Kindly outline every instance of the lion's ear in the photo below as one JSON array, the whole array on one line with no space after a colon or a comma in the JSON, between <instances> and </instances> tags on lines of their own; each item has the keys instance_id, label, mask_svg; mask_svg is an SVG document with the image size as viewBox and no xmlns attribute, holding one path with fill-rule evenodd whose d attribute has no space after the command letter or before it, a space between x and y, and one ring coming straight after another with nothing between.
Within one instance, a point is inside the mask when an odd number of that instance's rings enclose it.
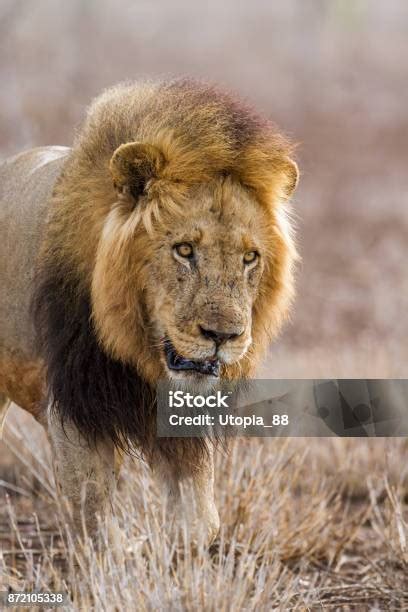
<instances>
[{"instance_id":1,"label":"lion's ear","mask_svg":"<svg viewBox=\"0 0 408 612\"><path fill-rule=\"evenodd\" d=\"M156 147L152 145L138 142L124 143L116 149L110 161L110 170L113 178L114 184L120 193L129 193L132 197L136 199L144 193L147 182L153 178L157 178L165 163L165 159L163 153Z\"/></svg>"},{"instance_id":2,"label":"lion's ear","mask_svg":"<svg viewBox=\"0 0 408 612\"><path fill-rule=\"evenodd\" d=\"M284 171L285 179L284 192L287 199L291 197L297 186L299 181L299 169L297 163L289 157L285 161Z\"/></svg>"}]
</instances>

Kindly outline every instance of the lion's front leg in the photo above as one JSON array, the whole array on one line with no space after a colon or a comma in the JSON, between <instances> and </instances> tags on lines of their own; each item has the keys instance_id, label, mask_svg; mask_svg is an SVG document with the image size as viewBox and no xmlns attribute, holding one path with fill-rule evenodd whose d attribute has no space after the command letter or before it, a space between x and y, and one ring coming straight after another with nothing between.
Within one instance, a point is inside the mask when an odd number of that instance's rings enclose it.
<instances>
[{"instance_id":1,"label":"lion's front leg","mask_svg":"<svg viewBox=\"0 0 408 612\"><path fill-rule=\"evenodd\" d=\"M166 497L166 507L167 515L173 528L179 529L182 525L183 521L187 521L187 530L193 541L204 541L210 545L218 533L220 525L219 515L214 500L214 469L213 448L209 447L207 452L203 454L198 458L194 458L191 463L183 457L183 452L168 453L156 452L152 462L152 469L154 475L163 489ZM174 438L172 441L175 445L184 443Z\"/></svg>"},{"instance_id":2,"label":"lion's front leg","mask_svg":"<svg viewBox=\"0 0 408 612\"><path fill-rule=\"evenodd\" d=\"M53 452L54 464L57 485L72 507L74 525L78 534L83 534L84 530L87 535L94 536L97 526L97 513L102 519L110 509L116 482L114 468L114 447L112 443L106 442L99 442L94 447L90 446L74 425L65 422L63 428L58 416L49 412L48 417L48 431Z\"/></svg>"}]
</instances>

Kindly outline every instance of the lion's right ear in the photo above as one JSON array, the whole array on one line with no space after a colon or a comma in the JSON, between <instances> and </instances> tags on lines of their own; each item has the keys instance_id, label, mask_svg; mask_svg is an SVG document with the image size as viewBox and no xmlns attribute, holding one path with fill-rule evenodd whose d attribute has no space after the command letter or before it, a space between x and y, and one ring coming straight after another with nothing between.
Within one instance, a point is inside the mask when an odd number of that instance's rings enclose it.
<instances>
[{"instance_id":1,"label":"lion's right ear","mask_svg":"<svg viewBox=\"0 0 408 612\"><path fill-rule=\"evenodd\" d=\"M287 157L285 161L284 170L285 179L284 190L285 195L287 199L289 199L298 186L299 180L299 168L296 162L292 158Z\"/></svg>"},{"instance_id":2,"label":"lion's right ear","mask_svg":"<svg viewBox=\"0 0 408 612\"><path fill-rule=\"evenodd\" d=\"M123 194L129 193L134 199L138 198L144 193L147 182L151 179L158 177L165 164L165 158L162 152L155 146L138 142L124 143L116 149L110 161L110 169L116 189Z\"/></svg>"}]
</instances>

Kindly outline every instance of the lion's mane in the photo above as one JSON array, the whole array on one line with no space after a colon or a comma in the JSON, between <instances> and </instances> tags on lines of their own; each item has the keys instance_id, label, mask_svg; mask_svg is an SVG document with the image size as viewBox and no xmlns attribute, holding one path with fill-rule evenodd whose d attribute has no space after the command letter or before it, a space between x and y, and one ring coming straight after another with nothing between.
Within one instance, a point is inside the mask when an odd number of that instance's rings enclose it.
<instances>
[{"instance_id":1,"label":"lion's mane","mask_svg":"<svg viewBox=\"0 0 408 612\"><path fill-rule=\"evenodd\" d=\"M110 162L114 153L122 144L137 141L159 148L167 161L159 178L150 185L151 194L169 204L181 197L189 186L211 180L221 175L232 175L255 194L258 201L270 212L275 244L275 261L264 276L253 314L253 343L243 368L229 367L228 376L248 375L285 318L293 293L292 268L296 253L283 206L298 179L290 159L292 148L288 141L269 123L233 97L212 86L191 80L176 80L171 82L124 84L108 90L93 102L54 190L40 258L33 302L33 316L38 338L38 348L45 364L50 403L62 418L71 420L89 441L106 438L127 451L133 444L148 455L157 444L164 453L202 452L207 444L202 440L185 440L175 449L174 441L155 441L155 371L147 381L137 364L148 354L149 337L143 323L146 319L142 304L135 304L137 321L131 330L125 319L119 333L134 337L138 348L134 363L112 352L101 342L93 322L91 292L92 280L101 233L108 214L118 197L114 185L121 177L112 176ZM123 263L111 261L116 277L115 290L119 296L127 285Z\"/></svg>"}]
</instances>

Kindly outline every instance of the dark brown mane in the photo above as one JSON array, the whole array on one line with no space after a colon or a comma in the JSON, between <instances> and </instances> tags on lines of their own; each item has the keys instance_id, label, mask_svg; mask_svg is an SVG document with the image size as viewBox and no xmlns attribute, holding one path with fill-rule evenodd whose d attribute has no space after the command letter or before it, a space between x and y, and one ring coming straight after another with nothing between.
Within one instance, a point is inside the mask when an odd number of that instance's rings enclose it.
<instances>
[{"instance_id":1,"label":"dark brown mane","mask_svg":"<svg viewBox=\"0 0 408 612\"><path fill-rule=\"evenodd\" d=\"M118 197L109 163L116 150L126 143L145 143L160 150L166 162L152 189L159 202L161 193L171 196L165 202L176 201L185 186L207 182L224 173L229 174L245 186L268 211L275 252L273 265L265 276L260 299L254 304L253 345L248 352L247 367L252 368L285 318L293 293L292 265L297 253L283 217L282 204L289 196L297 179L297 167L290 159L291 145L274 127L232 96L204 83L188 80L177 80L172 82L124 84L107 91L92 104L53 193L50 217L43 242L33 303L33 314L38 336L38 350L46 365L49 400L63 421L70 419L90 442L103 438L111 439L116 446L128 452L137 447L147 456L158 445L163 453L174 453L174 440L154 442L156 434L156 401L154 387L157 370L150 369L148 379L143 376L143 368L151 350L142 311L139 261L130 260L125 241L122 248L100 257L101 233ZM102 334L94 328L96 301L109 313L116 312L125 304L111 335L114 339L120 337L129 350L111 351L101 342ZM102 269L102 277L109 277L111 301L106 296L94 298L92 283L98 264ZM205 451L207 442L201 439L179 441L178 451L195 454ZM147 256L151 247L138 243L138 248ZM118 245L117 234L112 231L112 245ZM138 240L147 240L140 232ZM243 371L237 366L237 377Z\"/></svg>"},{"instance_id":2,"label":"dark brown mane","mask_svg":"<svg viewBox=\"0 0 408 612\"><path fill-rule=\"evenodd\" d=\"M101 439L111 440L116 447L129 454L139 454L150 460L153 453L159 451L164 456L169 457L175 453L184 460L207 452L207 441L201 438L183 439L178 440L156 437L156 391L139 375L134 367L111 358L100 345L93 329L89 296L80 293L74 282L66 280L70 277L61 270L50 268L41 271L33 297L32 312L37 334L38 349L47 366L47 384L51 408L60 418L63 424L67 421L72 422L91 446Z\"/></svg>"}]
</instances>

